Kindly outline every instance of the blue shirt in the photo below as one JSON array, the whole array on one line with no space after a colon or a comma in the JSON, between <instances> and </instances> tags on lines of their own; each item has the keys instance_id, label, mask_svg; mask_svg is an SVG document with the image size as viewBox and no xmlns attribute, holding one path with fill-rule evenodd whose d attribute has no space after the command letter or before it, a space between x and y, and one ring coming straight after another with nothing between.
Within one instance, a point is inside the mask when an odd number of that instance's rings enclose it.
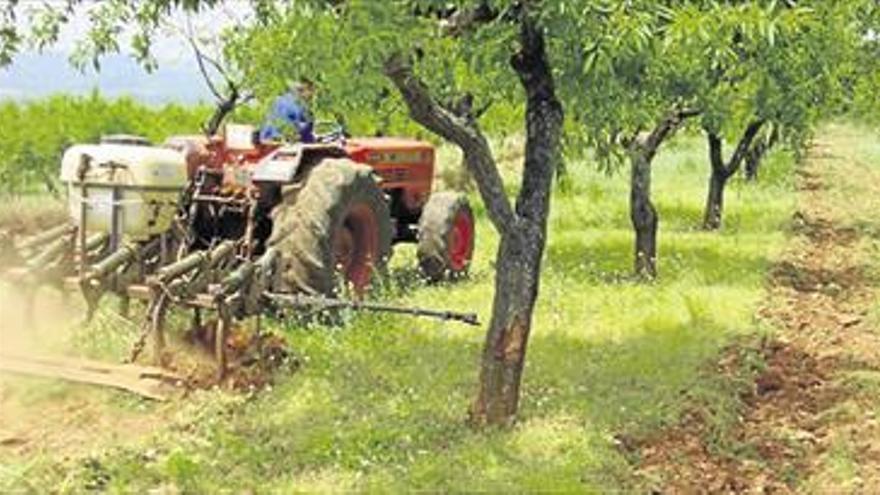
<instances>
[{"instance_id":1,"label":"blue shirt","mask_svg":"<svg viewBox=\"0 0 880 495\"><path fill-rule=\"evenodd\" d=\"M310 143L315 141L312 116L302 101L295 95L289 92L278 97L274 102L271 110L260 130L260 140L275 140L283 137L280 127L286 124L292 125L299 134L301 142Z\"/></svg>"}]
</instances>

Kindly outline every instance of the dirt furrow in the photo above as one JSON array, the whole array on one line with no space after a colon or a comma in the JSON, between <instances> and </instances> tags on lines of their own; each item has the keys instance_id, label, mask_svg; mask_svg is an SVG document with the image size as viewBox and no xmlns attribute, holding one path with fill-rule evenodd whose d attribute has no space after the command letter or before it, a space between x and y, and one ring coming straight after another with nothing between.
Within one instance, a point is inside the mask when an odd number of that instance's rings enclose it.
<instances>
[{"instance_id":1,"label":"dirt furrow","mask_svg":"<svg viewBox=\"0 0 880 495\"><path fill-rule=\"evenodd\" d=\"M842 183L832 180L828 171L849 166L850 157L837 155L827 142L817 143L798 173L798 210L791 223L795 233L787 250L770 271L766 298L756 317L776 328L770 337L731 346L711 372L727 375L732 380L748 379L749 385L740 389L742 409L734 425L718 425L699 407L685 415L677 426L642 442L640 472L650 489L663 493L777 493L880 490L880 428L874 416L875 407L858 377L870 376L880 371L880 336L870 313L877 296L871 281L871 245L843 212L856 206L847 202Z\"/></svg>"}]
</instances>

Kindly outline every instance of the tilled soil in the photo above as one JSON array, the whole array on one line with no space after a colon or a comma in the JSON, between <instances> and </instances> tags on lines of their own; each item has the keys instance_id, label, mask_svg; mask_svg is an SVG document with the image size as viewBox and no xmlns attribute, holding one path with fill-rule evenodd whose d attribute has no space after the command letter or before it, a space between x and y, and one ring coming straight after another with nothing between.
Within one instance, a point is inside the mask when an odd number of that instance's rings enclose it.
<instances>
[{"instance_id":1,"label":"tilled soil","mask_svg":"<svg viewBox=\"0 0 880 495\"><path fill-rule=\"evenodd\" d=\"M640 473L649 490L658 493L793 493L805 490L824 492L880 490L880 430L867 396L850 382L853 375L880 371L880 335L869 314L877 296L870 280L870 245L840 212L851 208L826 174L829 167L845 166L847 158L834 154L828 144L818 143L798 173L799 209L792 220L793 237L788 249L770 271L766 299L756 315L776 329L772 336L757 343L738 343L729 347L713 370L731 376L744 373L743 356L752 353L764 364L748 374L751 384L740 393L743 408L735 424L721 432L696 407L683 416L679 424L640 443ZM846 481L830 475L829 460L836 448L850 451L849 458L858 459Z\"/></svg>"}]
</instances>

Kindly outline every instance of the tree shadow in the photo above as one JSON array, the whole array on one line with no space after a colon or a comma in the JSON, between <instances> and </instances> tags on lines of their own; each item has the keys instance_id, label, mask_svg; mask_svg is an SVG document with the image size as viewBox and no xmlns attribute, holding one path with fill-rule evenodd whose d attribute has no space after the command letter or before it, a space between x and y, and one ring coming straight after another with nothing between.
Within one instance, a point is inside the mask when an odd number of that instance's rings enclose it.
<instances>
[{"instance_id":1,"label":"tree shadow","mask_svg":"<svg viewBox=\"0 0 880 495\"><path fill-rule=\"evenodd\" d=\"M660 272L659 281L663 283L676 281L688 277L697 276L707 284L724 283L735 285L742 283L743 276L749 279L763 276L771 262L766 255L737 248L734 243L726 244L723 238L713 245L705 245L706 238L679 238L665 242L661 239L658 264ZM623 233L599 238L569 237L557 239L547 249L546 268L576 277L586 283L612 284L638 281L632 275L633 256L632 251L632 240Z\"/></svg>"}]
</instances>

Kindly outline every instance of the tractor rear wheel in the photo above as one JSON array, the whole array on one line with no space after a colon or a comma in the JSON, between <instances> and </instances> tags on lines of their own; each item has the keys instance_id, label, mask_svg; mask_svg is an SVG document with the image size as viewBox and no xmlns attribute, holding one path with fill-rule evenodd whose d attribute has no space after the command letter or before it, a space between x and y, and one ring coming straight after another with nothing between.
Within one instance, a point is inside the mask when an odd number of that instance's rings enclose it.
<instances>
[{"instance_id":1,"label":"tractor rear wheel","mask_svg":"<svg viewBox=\"0 0 880 495\"><path fill-rule=\"evenodd\" d=\"M268 243L277 247L282 255L282 280L288 289L322 295L334 295L342 282L360 295L367 291L375 271L383 269L391 250L391 230L389 206L371 168L345 159L325 159L311 171L298 193L283 201L273 210L273 231Z\"/></svg>"},{"instance_id":2,"label":"tractor rear wheel","mask_svg":"<svg viewBox=\"0 0 880 495\"><path fill-rule=\"evenodd\" d=\"M417 254L423 275L430 281L437 282L446 279L455 279L466 275L473 253L475 238L475 228L473 214L465 194L450 192L439 192L431 195L420 218Z\"/></svg>"}]
</instances>

